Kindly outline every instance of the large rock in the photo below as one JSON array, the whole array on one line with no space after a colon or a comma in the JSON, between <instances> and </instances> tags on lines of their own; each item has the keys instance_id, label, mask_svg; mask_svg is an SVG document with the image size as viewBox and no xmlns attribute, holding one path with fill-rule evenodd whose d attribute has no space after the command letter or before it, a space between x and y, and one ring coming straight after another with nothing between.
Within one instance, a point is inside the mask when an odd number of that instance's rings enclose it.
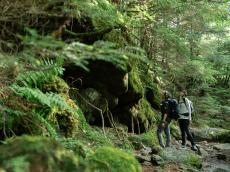
<instances>
[{"instance_id":1,"label":"large rock","mask_svg":"<svg viewBox=\"0 0 230 172\"><path fill-rule=\"evenodd\" d=\"M217 157L219 159L226 160L230 161L230 145L229 143L225 143L223 144L217 144L212 147L217 150L218 150Z\"/></svg>"},{"instance_id":2,"label":"large rock","mask_svg":"<svg viewBox=\"0 0 230 172\"><path fill-rule=\"evenodd\" d=\"M6 171L11 171L40 172L51 171L49 172L55 171L59 172L64 171L62 172L76 171L80 171L84 170L80 167L78 158L71 152L67 150L57 143L56 141L46 138L38 137L25 136L21 137L17 137L11 140L7 140L5 144L0 146L0 152L1 150L0 159L0 169Z\"/></svg>"},{"instance_id":3,"label":"large rock","mask_svg":"<svg viewBox=\"0 0 230 172\"><path fill-rule=\"evenodd\" d=\"M219 128L192 128L191 130L194 135L195 141L205 141L203 140L210 141L215 141L225 143L230 143L230 130L223 129Z\"/></svg>"},{"instance_id":4,"label":"large rock","mask_svg":"<svg viewBox=\"0 0 230 172\"><path fill-rule=\"evenodd\" d=\"M129 61L130 57L123 55L117 47L111 43L100 41L102 42L97 42L92 46L87 45L78 43L73 44L67 47L66 53L71 53L67 51L73 50L78 50L76 54L72 56L67 56L65 64L65 68L64 77L71 86L81 88L89 88L87 87L95 88L101 92L105 90L111 94L115 96L119 96L127 92L128 88L128 72L132 69ZM83 63L80 65L80 61ZM82 67L84 63L85 67Z\"/></svg>"},{"instance_id":5,"label":"large rock","mask_svg":"<svg viewBox=\"0 0 230 172\"><path fill-rule=\"evenodd\" d=\"M161 156L153 154L151 157L151 162L155 165L161 165L165 162L164 161Z\"/></svg>"},{"instance_id":6,"label":"large rock","mask_svg":"<svg viewBox=\"0 0 230 172\"><path fill-rule=\"evenodd\" d=\"M192 151L187 149L178 149L174 146L171 146L171 147L164 149L161 155L164 160L168 162L175 162L177 163L186 165L199 169L202 167L202 161L200 156L196 154Z\"/></svg>"},{"instance_id":7,"label":"large rock","mask_svg":"<svg viewBox=\"0 0 230 172\"><path fill-rule=\"evenodd\" d=\"M142 83L138 74L136 70L133 69L132 71L128 73L128 88L127 92L119 97L119 105L123 105L133 103L138 103L138 102L144 95L144 89Z\"/></svg>"}]
</instances>

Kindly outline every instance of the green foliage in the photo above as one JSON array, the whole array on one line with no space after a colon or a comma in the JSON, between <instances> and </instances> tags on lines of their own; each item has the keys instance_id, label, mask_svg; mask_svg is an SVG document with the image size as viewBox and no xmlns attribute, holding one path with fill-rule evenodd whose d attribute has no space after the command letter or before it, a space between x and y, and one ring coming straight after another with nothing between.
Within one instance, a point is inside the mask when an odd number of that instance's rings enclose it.
<instances>
[{"instance_id":1,"label":"green foliage","mask_svg":"<svg viewBox=\"0 0 230 172\"><path fill-rule=\"evenodd\" d=\"M86 1L78 0L71 0L71 8L66 7L66 11L69 12L73 13L77 18L85 18L87 17L91 19L94 27L97 29L101 29L105 28L112 27L120 25L124 23L124 20L122 14L118 11L114 5L107 0L84 0Z\"/></svg>"},{"instance_id":2,"label":"green foliage","mask_svg":"<svg viewBox=\"0 0 230 172\"><path fill-rule=\"evenodd\" d=\"M136 149L138 149L142 148L143 144L144 145L148 147L152 147L151 148L156 146L157 144L158 146L158 142L156 133L156 129L154 128L151 129L145 133L138 135L133 135L129 136L129 139Z\"/></svg>"},{"instance_id":3,"label":"green foliage","mask_svg":"<svg viewBox=\"0 0 230 172\"><path fill-rule=\"evenodd\" d=\"M139 109L140 109L137 116L141 119L145 126L146 132L151 126L152 125L156 124L156 114L155 112L148 101L144 98L139 101Z\"/></svg>"},{"instance_id":4,"label":"green foliage","mask_svg":"<svg viewBox=\"0 0 230 172\"><path fill-rule=\"evenodd\" d=\"M67 56L64 58L71 62L75 63L75 61L79 61L78 59L82 60L83 61L94 60L99 60L106 61L116 65L118 70L121 70L126 72L130 70L130 65L134 63L138 60L145 60L145 57L141 49L132 47L128 47L121 48L115 43L103 41L99 41L94 43L94 45L88 45L77 42L67 46L64 52Z\"/></svg>"},{"instance_id":5,"label":"green foliage","mask_svg":"<svg viewBox=\"0 0 230 172\"><path fill-rule=\"evenodd\" d=\"M95 154L91 156L88 159L88 163L91 165L87 168L91 171L101 171L101 172L105 171L118 172L116 171L125 172L139 172L141 171L141 167L137 160L131 155L123 151L116 148L108 147L101 147L96 150Z\"/></svg>"},{"instance_id":6,"label":"green foliage","mask_svg":"<svg viewBox=\"0 0 230 172\"><path fill-rule=\"evenodd\" d=\"M9 171L15 170L16 172L25 171L29 171L31 168L35 170L42 169L45 171L76 171L80 170L79 165L79 161L77 157L72 153L64 148L59 144L55 141L48 138L37 137L25 136L17 137L13 139L9 140L9 139L5 141L4 145L0 146L1 153L0 158L0 165L4 170Z\"/></svg>"},{"instance_id":7,"label":"green foliage","mask_svg":"<svg viewBox=\"0 0 230 172\"><path fill-rule=\"evenodd\" d=\"M210 85L215 83L216 81L213 75L215 74L215 70L212 69L209 63L204 63L201 61L196 61L194 60L189 62L185 65L181 67L183 68L175 69L177 70L175 73L175 79L179 87L180 85L182 88L186 88L192 90L192 89L195 90L199 89L206 88Z\"/></svg>"},{"instance_id":8,"label":"green foliage","mask_svg":"<svg viewBox=\"0 0 230 172\"><path fill-rule=\"evenodd\" d=\"M89 145L93 147L104 146L113 146L113 144L110 138L106 135L105 135L101 129L95 127L93 128L89 126L86 126L81 133L78 133L78 137L85 142L89 143Z\"/></svg>"},{"instance_id":9,"label":"green foliage","mask_svg":"<svg viewBox=\"0 0 230 172\"><path fill-rule=\"evenodd\" d=\"M85 158L93 154L93 150L90 147L87 142L85 142L82 140L78 138L79 139L68 138L62 139L64 138L59 138L57 141L61 143L66 149L71 150L77 155L81 157L81 158Z\"/></svg>"},{"instance_id":10,"label":"green foliage","mask_svg":"<svg viewBox=\"0 0 230 172\"><path fill-rule=\"evenodd\" d=\"M196 154L192 154L192 153L186 158L188 159L185 159L184 163L191 166L195 167L199 169L202 167L202 162L200 156L199 158Z\"/></svg>"},{"instance_id":11,"label":"green foliage","mask_svg":"<svg viewBox=\"0 0 230 172\"><path fill-rule=\"evenodd\" d=\"M29 164L26 160L26 157L24 156L19 156L15 158L13 158L5 163L6 169L12 169L12 171L18 172L22 172L29 171Z\"/></svg>"},{"instance_id":12,"label":"green foliage","mask_svg":"<svg viewBox=\"0 0 230 172\"><path fill-rule=\"evenodd\" d=\"M135 93L140 95L140 97L143 97L144 95L144 90L142 82L138 73L137 69L133 68L129 73L128 77L129 89L130 90Z\"/></svg>"},{"instance_id":13,"label":"green foliage","mask_svg":"<svg viewBox=\"0 0 230 172\"><path fill-rule=\"evenodd\" d=\"M76 109L69 104L67 100L63 97L57 94L51 93L43 93L38 89L34 89L27 87L20 87L14 84L11 88L16 94L22 97L25 97L27 101L38 104L39 108L35 108L34 110L37 115L41 115L42 116L50 122L53 122L54 124L58 124L58 126L61 130L64 129L65 131L64 133L70 136L77 132L77 123L79 115L77 113Z\"/></svg>"}]
</instances>

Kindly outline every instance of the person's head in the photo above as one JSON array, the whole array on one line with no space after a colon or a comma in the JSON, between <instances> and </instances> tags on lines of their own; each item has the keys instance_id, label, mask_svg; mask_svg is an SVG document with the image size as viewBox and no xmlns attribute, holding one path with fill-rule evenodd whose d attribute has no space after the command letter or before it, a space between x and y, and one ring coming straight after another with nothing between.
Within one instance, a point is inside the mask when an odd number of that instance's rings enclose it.
<instances>
[{"instance_id":1,"label":"person's head","mask_svg":"<svg viewBox=\"0 0 230 172\"><path fill-rule=\"evenodd\" d=\"M185 90L181 90L180 92L180 96L183 97L187 96L187 91Z\"/></svg>"},{"instance_id":2,"label":"person's head","mask_svg":"<svg viewBox=\"0 0 230 172\"><path fill-rule=\"evenodd\" d=\"M167 91L165 91L164 94L164 98L167 99L171 98L171 94Z\"/></svg>"}]
</instances>

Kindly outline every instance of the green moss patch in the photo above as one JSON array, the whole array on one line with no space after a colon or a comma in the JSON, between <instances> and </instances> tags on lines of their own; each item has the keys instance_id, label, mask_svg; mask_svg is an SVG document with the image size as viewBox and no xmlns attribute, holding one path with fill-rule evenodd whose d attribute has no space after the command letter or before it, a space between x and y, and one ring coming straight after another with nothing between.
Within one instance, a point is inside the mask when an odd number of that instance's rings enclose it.
<instances>
[{"instance_id":1,"label":"green moss patch","mask_svg":"<svg viewBox=\"0 0 230 172\"><path fill-rule=\"evenodd\" d=\"M59 172L64 171L76 171L80 170L78 158L72 153L65 149L55 141L46 138L38 137L25 136L21 137L17 137L14 139L5 141L5 144L0 146L0 152L1 150L0 159L0 167L5 170L8 171L22 171L55 171Z\"/></svg>"},{"instance_id":2,"label":"green moss patch","mask_svg":"<svg viewBox=\"0 0 230 172\"><path fill-rule=\"evenodd\" d=\"M88 158L88 163L91 165L87 168L91 171L98 171L105 172L109 171L114 172L141 172L141 167L137 160L132 155L125 152L119 149L110 147L102 147L98 149L97 149L94 155L93 155Z\"/></svg>"}]
</instances>

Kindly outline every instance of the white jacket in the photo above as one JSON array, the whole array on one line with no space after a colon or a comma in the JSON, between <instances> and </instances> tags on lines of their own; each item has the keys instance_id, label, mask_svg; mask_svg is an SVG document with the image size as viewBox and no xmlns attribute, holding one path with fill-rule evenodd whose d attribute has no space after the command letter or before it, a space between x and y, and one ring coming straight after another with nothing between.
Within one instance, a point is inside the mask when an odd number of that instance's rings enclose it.
<instances>
[{"instance_id":1,"label":"white jacket","mask_svg":"<svg viewBox=\"0 0 230 172\"><path fill-rule=\"evenodd\" d=\"M193 103L187 98L185 98L185 102L188 112L189 116L188 117L180 114L180 119L189 119L191 122L192 119L191 114L192 116L193 108Z\"/></svg>"}]
</instances>

